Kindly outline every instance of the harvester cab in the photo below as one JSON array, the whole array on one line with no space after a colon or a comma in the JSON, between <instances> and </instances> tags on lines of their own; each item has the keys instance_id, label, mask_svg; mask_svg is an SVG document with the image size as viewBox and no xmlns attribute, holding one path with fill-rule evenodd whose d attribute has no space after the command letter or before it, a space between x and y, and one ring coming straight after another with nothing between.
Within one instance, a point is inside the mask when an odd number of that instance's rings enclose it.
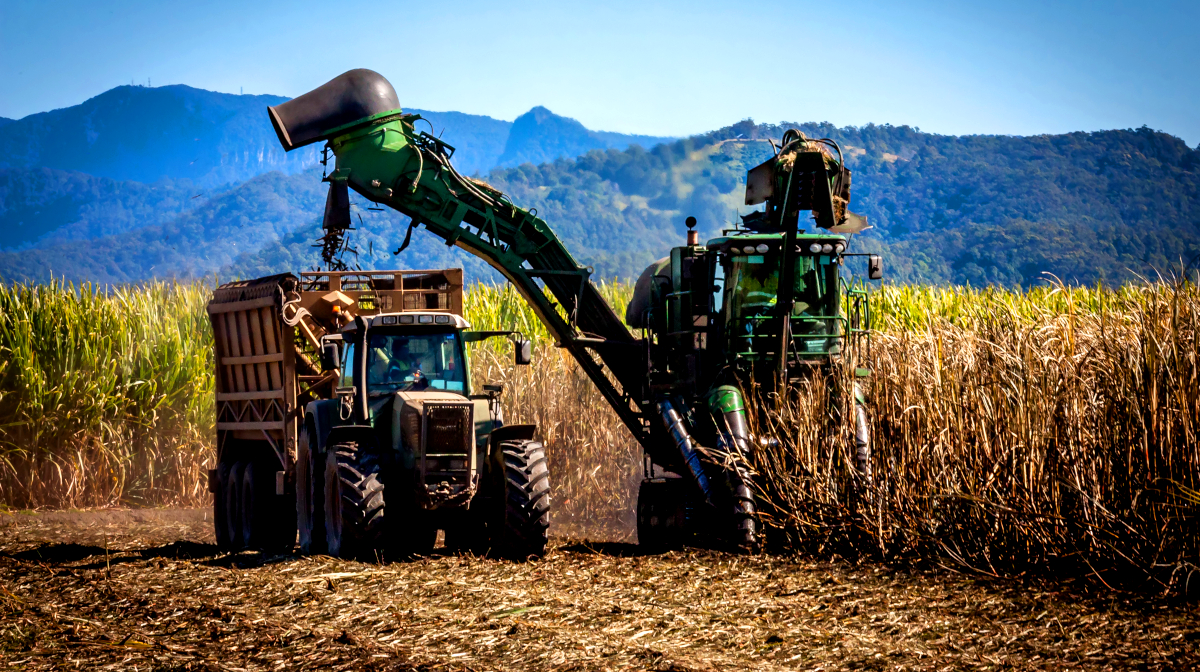
<instances>
[{"instance_id":1,"label":"harvester cab","mask_svg":"<svg viewBox=\"0 0 1200 672\"><path fill-rule=\"evenodd\" d=\"M730 522L716 524L742 546L755 543L753 495L748 485L750 453L773 443L773 437L754 436L749 429L766 413L777 413L789 403L789 391L802 381L819 376L831 387L845 382L843 366L864 378L870 371L860 365L869 335L869 300L863 280L848 281L843 272L852 235L866 228L866 220L848 211L850 173L825 147L838 148L831 140L813 141L789 130L775 156L747 173L746 204L766 206L742 217L742 225L700 245L690 217L687 243L648 267L640 277L626 312L626 323L644 330L649 387L675 450L647 454L646 475L639 496L639 537L663 541L693 534L690 529L709 527L703 514L717 511ZM863 475L869 477L869 440L863 389L856 378L848 390L854 400L856 462ZM801 212L811 212L817 231L808 233L799 228ZM882 261L867 254L870 279L881 277ZM846 417L840 410L829 417Z\"/></svg>"}]
</instances>

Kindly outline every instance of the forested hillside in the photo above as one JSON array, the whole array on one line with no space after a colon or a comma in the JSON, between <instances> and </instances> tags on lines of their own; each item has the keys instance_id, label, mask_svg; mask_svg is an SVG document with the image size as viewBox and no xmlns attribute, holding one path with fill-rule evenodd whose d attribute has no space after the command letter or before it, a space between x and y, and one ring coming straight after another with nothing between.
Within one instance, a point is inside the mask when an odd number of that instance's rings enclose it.
<instances>
[{"instance_id":1,"label":"forested hillside","mask_svg":"<svg viewBox=\"0 0 1200 672\"><path fill-rule=\"evenodd\" d=\"M1048 272L1068 281L1118 283L1140 275L1167 273L1200 252L1200 152L1172 136L1146 128L1048 136L941 136L890 125L838 128L828 124L759 125L746 121L703 135L644 148L659 138L602 133L537 107L513 122L454 112L423 112L430 130L456 146L455 163L464 172L485 175L521 206L535 207L565 240L577 259L603 276L631 277L683 239L683 219L696 215L704 235L717 235L750 209L742 205L745 171L771 155L771 144L788 127L839 142L854 174L852 207L875 225L853 243L861 250L883 251L888 257L889 277L895 280L1009 285L1038 283ZM112 282L212 274L248 276L317 265L314 247L325 194L314 155L282 154L263 110L278 97L228 95L180 87L120 87L80 105L0 125L0 209L0 276L8 280L62 277ZM485 265L418 232L404 257L392 258L408 224L397 212L374 212L359 202L352 241L361 267L464 265L472 275L495 278Z\"/></svg>"},{"instance_id":2,"label":"forested hillside","mask_svg":"<svg viewBox=\"0 0 1200 672\"><path fill-rule=\"evenodd\" d=\"M767 138L778 139L787 126L839 141L854 175L851 209L867 216L875 228L860 236L861 248L888 252L892 278L911 281L1014 285L1035 283L1047 272L1075 282L1116 282L1169 269L1200 252L1200 153L1173 136L1145 129L1030 137L932 135L908 127L874 126L841 129L828 125L760 125L744 122L715 132L647 150L593 152L576 160L497 171L490 178L523 205L532 206L574 243L582 256L606 272L628 275L683 237L683 218L693 214L709 236L733 225L742 207L745 171L772 154Z\"/></svg>"},{"instance_id":3,"label":"forested hillside","mask_svg":"<svg viewBox=\"0 0 1200 672\"><path fill-rule=\"evenodd\" d=\"M83 240L116 234L165 221L204 202L197 198L207 193L199 189L171 181L160 181L152 185L93 176L82 173L48 168L16 169L0 168L0 249L22 248L58 240Z\"/></svg>"},{"instance_id":4,"label":"forested hillside","mask_svg":"<svg viewBox=\"0 0 1200 672\"><path fill-rule=\"evenodd\" d=\"M268 273L311 269L320 261L311 243L320 233L320 220L327 189L317 168L295 175L268 173L202 199L201 204L179 214L162 218L147 226L91 240L62 241L18 252L0 253L0 276L7 280L31 279L44 282L54 277L109 283L133 282L150 278L195 278L218 274L222 277L254 277ZM398 261L388 252L400 244L408 220L391 211L378 212L365 209L369 204L353 195L355 219L363 223L352 236L352 247L359 252L346 254L347 263L364 267L464 266L481 277L492 277L484 264L427 236L417 236L405 259Z\"/></svg>"}]
</instances>

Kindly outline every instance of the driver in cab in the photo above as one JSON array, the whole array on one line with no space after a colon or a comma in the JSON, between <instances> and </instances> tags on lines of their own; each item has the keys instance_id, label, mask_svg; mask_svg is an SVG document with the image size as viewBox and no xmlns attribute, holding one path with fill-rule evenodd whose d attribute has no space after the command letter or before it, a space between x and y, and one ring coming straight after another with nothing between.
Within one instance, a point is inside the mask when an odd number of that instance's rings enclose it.
<instances>
[{"instance_id":1,"label":"driver in cab","mask_svg":"<svg viewBox=\"0 0 1200 672\"><path fill-rule=\"evenodd\" d=\"M429 379L423 374L421 358L411 352L408 340L404 338L377 337L372 339L370 375L370 380L375 383L388 384L411 383L411 389L422 390L429 386Z\"/></svg>"}]
</instances>

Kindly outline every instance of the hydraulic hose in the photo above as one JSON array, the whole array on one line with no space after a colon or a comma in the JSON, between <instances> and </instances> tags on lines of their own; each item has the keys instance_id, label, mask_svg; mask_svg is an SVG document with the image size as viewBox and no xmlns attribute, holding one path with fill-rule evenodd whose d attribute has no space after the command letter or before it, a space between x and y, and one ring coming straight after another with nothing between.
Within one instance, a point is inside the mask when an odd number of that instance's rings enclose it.
<instances>
[{"instance_id":1,"label":"hydraulic hose","mask_svg":"<svg viewBox=\"0 0 1200 672\"><path fill-rule=\"evenodd\" d=\"M669 400L663 399L657 403L657 409L668 433L683 458L685 464L702 491L709 505L713 505L712 489L707 476L695 441L685 427L683 419L673 406Z\"/></svg>"}]
</instances>

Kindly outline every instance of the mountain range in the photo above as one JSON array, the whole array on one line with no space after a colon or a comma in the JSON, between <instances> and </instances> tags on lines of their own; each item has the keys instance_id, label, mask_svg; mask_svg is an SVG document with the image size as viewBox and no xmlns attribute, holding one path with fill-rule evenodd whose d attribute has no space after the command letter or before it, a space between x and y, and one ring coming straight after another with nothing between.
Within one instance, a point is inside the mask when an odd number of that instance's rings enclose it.
<instances>
[{"instance_id":1,"label":"mountain range","mask_svg":"<svg viewBox=\"0 0 1200 672\"><path fill-rule=\"evenodd\" d=\"M537 106L512 122L456 112L421 112L419 127L455 145L454 164L464 173L484 176L523 207L536 207L579 259L605 277L633 277L649 262L683 240L683 218L696 215L706 236L731 227L749 209L741 205L745 171L771 155L771 144L788 128L837 141L854 176L851 207L875 225L852 242L859 249L885 253L893 280L1014 285L1041 282L1047 272L1068 281L1114 283L1169 270L1200 253L1200 152L1170 135L1147 128L1044 136L941 136L905 126L875 125L841 128L828 124L756 124L748 120L702 135L678 139L601 132ZM243 276L312 268L325 190L315 147L282 153L264 111L284 97L220 94L177 85L157 88L122 86L70 108L0 122L0 278L43 281L52 277L103 282L134 282L154 277ZM392 256L409 222L395 211L376 211L356 199L350 263L366 268L460 265L478 280L497 278L484 264L419 232L402 258Z\"/></svg>"}]
</instances>

